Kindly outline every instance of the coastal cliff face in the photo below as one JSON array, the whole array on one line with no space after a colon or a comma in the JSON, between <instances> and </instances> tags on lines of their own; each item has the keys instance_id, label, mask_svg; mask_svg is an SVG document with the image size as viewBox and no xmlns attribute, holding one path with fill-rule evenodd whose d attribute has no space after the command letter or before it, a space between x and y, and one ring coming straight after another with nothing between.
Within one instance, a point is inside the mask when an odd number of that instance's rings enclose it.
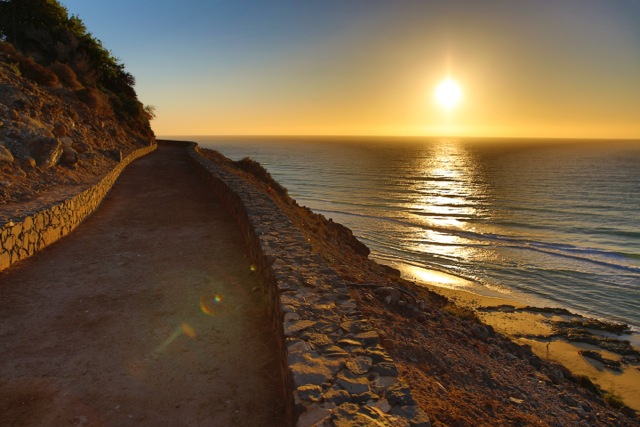
<instances>
[{"instance_id":1,"label":"coastal cliff face","mask_svg":"<svg viewBox=\"0 0 640 427\"><path fill-rule=\"evenodd\" d=\"M76 79L71 79L73 70L60 64L51 69L40 66L18 52L8 43L0 41L0 204L28 202L52 190L94 182L113 168L125 156L135 150L155 143L154 134L147 128L133 127L114 113L105 94L92 88L86 88Z\"/></svg>"},{"instance_id":2,"label":"coastal cliff face","mask_svg":"<svg viewBox=\"0 0 640 427\"><path fill-rule=\"evenodd\" d=\"M564 367L536 356L529 346L517 344L480 321L475 312L413 283L402 279L397 271L371 261L350 231L296 203L282 187L256 165L246 168L246 161L233 162L216 152L200 149L199 153L242 182L242 188L253 188L270 197L274 204L302 234L303 240L311 246L312 256L323 260L329 268L337 273L347 286L349 293L397 367L399 378L409 386L417 404L427 414L432 426L635 426L640 424L634 411L629 408L620 408L606 402L602 391L585 376L576 376ZM324 410L338 404L331 397L323 397L318 404ZM282 245L296 253L302 249L286 241ZM368 425L387 425L381 415ZM274 215L257 215L271 222ZM279 237L266 234L277 244ZM317 425L333 425L321 422Z\"/></svg>"}]
</instances>

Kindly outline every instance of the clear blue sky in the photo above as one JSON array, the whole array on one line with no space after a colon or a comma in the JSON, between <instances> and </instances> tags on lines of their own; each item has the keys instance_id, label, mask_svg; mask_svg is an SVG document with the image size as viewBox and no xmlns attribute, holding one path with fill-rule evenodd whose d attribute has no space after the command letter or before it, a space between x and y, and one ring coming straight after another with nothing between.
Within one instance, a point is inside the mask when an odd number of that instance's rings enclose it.
<instances>
[{"instance_id":1,"label":"clear blue sky","mask_svg":"<svg viewBox=\"0 0 640 427\"><path fill-rule=\"evenodd\" d=\"M158 117L152 124L157 135L221 134L443 134L498 136L615 137L640 138L640 2L628 0L453 1L385 0L225 1L61 0L71 14L78 15L97 38L122 61L137 80L136 88L142 102L156 106ZM463 86L463 102L451 112L444 111L432 99L436 84L449 75Z\"/></svg>"}]
</instances>

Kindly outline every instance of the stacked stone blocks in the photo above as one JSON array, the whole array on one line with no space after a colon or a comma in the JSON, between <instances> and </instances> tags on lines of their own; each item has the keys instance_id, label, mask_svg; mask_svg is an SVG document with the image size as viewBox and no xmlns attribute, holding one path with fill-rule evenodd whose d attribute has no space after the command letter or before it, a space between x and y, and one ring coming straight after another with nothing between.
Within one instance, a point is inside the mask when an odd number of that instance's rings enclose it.
<instances>
[{"instance_id":1,"label":"stacked stone blocks","mask_svg":"<svg viewBox=\"0 0 640 427\"><path fill-rule=\"evenodd\" d=\"M288 402L288 418L291 425L304 426L431 426L428 417L417 405L410 390L398 376L398 370L388 352L381 346L378 334L370 326L349 294L347 286L339 276L312 248L301 232L265 193L255 189L217 163L201 156L195 143L188 148L192 165L236 217L245 238L251 258L261 279L278 345L282 355L281 366Z\"/></svg>"},{"instance_id":2,"label":"stacked stone blocks","mask_svg":"<svg viewBox=\"0 0 640 427\"><path fill-rule=\"evenodd\" d=\"M38 212L15 218L0 218L0 267L1 271L30 256L68 234L96 209L109 191L124 168L134 160L151 152L157 148L155 144L136 150L123 159L117 166L97 183L72 196L67 199L42 208Z\"/></svg>"}]
</instances>

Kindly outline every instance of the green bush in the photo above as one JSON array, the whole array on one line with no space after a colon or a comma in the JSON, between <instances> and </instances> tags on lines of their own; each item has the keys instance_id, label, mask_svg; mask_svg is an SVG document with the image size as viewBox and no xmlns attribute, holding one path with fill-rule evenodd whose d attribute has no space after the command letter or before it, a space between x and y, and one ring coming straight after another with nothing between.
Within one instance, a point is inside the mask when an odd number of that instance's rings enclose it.
<instances>
[{"instance_id":1,"label":"green bush","mask_svg":"<svg viewBox=\"0 0 640 427\"><path fill-rule=\"evenodd\" d=\"M134 87L135 79L115 57L103 46L101 41L93 37L79 18L75 16L69 17L67 9L56 0L0 0L0 41L5 41L13 45L23 58L28 57L27 62L19 61L22 74L41 84L55 87L61 81L67 87L79 91L78 96L88 105L92 106L96 105L105 111L104 98L108 98L117 117L144 134L153 135L149 122L151 117L138 100Z\"/></svg>"}]
</instances>

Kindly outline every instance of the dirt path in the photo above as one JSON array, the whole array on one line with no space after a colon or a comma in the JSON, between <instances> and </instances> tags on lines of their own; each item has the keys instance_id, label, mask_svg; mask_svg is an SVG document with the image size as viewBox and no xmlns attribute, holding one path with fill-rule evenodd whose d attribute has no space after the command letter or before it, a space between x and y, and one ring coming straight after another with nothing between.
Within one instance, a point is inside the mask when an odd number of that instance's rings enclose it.
<instances>
[{"instance_id":1,"label":"dirt path","mask_svg":"<svg viewBox=\"0 0 640 427\"><path fill-rule=\"evenodd\" d=\"M282 424L282 403L275 348L258 293L251 290L259 284L247 260L235 222L188 167L183 147L161 146L158 151L129 165L99 210L68 237L11 270L0 273L0 425L93 426L147 425L152 426L249 426Z\"/></svg>"}]
</instances>

